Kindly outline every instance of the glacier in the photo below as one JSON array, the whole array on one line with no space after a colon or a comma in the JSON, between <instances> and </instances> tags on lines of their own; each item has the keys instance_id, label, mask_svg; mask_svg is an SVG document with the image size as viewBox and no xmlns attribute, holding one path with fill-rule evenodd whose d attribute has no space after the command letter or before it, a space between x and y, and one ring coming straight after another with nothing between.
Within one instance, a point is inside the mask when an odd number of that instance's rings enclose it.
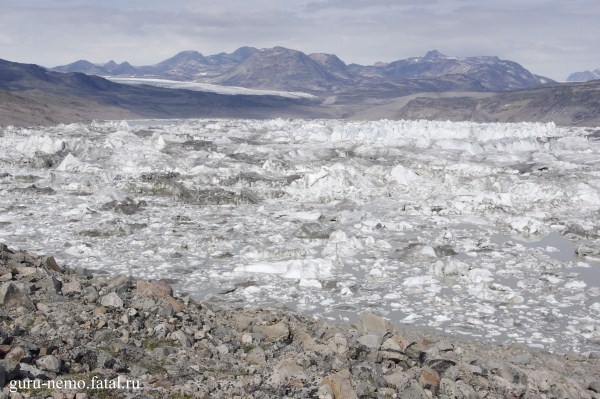
<instances>
[{"instance_id":1,"label":"glacier","mask_svg":"<svg viewBox=\"0 0 600 399\"><path fill-rule=\"evenodd\" d=\"M483 124L422 121L263 120L199 119L111 121L32 128L4 127L0 132L0 240L13 247L53 254L62 264L84 267L96 273L127 274L138 278L165 279L184 295L247 306L288 306L331 320L351 323L362 309L369 309L404 325L441 330L449 334L492 342L519 343L556 352L598 350L600 346L600 249L598 242L600 215L600 142L597 128L558 127L552 123Z\"/></svg>"}]
</instances>

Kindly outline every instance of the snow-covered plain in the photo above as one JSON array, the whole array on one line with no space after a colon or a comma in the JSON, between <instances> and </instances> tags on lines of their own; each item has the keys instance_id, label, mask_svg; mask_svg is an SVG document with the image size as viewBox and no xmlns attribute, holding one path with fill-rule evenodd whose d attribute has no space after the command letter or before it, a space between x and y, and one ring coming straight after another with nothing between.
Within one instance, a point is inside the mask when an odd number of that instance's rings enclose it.
<instances>
[{"instance_id":1,"label":"snow-covered plain","mask_svg":"<svg viewBox=\"0 0 600 399\"><path fill-rule=\"evenodd\" d=\"M449 333L488 341L521 343L558 352L599 350L600 344L600 241L600 152L599 129L559 128L551 124L491 124L393 121L221 120L174 120L91 123L35 129L5 128L0 135L0 240L15 247L53 254L63 263L105 272L129 274L139 278L165 278L183 293L246 305L284 305L335 320L351 320L363 309L379 312L398 323L439 329Z\"/></svg>"}]
</instances>

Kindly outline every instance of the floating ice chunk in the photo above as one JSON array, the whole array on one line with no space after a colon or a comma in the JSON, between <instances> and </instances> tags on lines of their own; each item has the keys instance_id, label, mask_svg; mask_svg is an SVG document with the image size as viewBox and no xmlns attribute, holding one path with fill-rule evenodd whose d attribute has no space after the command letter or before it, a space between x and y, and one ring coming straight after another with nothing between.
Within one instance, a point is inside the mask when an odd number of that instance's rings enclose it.
<instances>
[{"instance_id":1,"label":"floating ice chunk","mask_svg":"<svg viewBox=\"0 0 600 399\"><path fill-rule=\"evenodd\" d=\"M525 235L532 234L546 235L550 230L544 224L537 220L533 218L526 216L522 216L520 217L513 217L508 219L508 223L512 229L520 233Z\"/></svg>"},{"instance_id":2,"label":"floating ice chunk","mask_svg":"<svg viewBox=\"0 0 600 399\"><path fill-rule=\"evenodd\" d=\"M63 159L63 160L56 168L57 171L80 172L84 170L87 165L83 162L82 162L70 153Z\"/></svg>"},{"instance_id":3,"label":"floating ice chunk","mask_svg":"<svg viewBox=\"0 0 600 399\"><path fill-rule=\"evenodd\" d=\"M25 141L21 142L16 145L16 150L28 156L33 156L35 153L40 152L48 154L54 154L63 150L66 146L65 142L58 138L53 138L47 135L42 136L36 135L28 136Z\"/></svg>"},{"instance_id":4,"label":"floating ice chunk","mask_svg":"<svg viewBox=\"0 0 600 399\"><path fill-rule=\"evenodd\" d=\"M390 250L392 247L390 243L386 241L381 239L377 240L373 237L372 236L368 236L365 240L365 246L368 247L383 250Z\"/></svg>"},{"instance_id":5,"label":"floating ice chunk","mask_svg":"<svg viewBox=\"0 0 600 399\"><path fill-rule=\"evenodd\" d=\"M327 243L323 249L321 255L332 258L347 257L351 257L355 255L357 250L363 249L363 246L359 239L355 238L348 238L346 233L340 230L336 230L331 233Z\"/></svg>"},{"instance_id":6,"label":"floating ice chunk","mask_svg":"<svg viewBox=\"0 0 600 399\"><path fill-rule=\"evenodd\" d=\"M433 266L433 274L437 276L465 276L469 273L470 265L464 262L451 258L447 258L444 260L438 260Z\"/></svg>"},{"instance_id":7,"label":"floating ice chunk","mask_svg":"<svg viewBox=\"0 0 600 399\"><path fill-rule=\"evenodd\" d=\"M342 192L354 188L368 189L373 187L373 183L356 167L350 164L343 164L337 163L330 166L322 166L316 172L308 173L301 178L291 183L290 188L295 189L309 190L309 192L318 195L334 192Z\"/></svg>"},{"instance_id":8,"label":"floating ice chunk","mask_svg":"<svg viewBox=\"0 0 600 399\"><path fill-rule=\"evenodd\" d=\"M70 255L81 257L79 256L92 256L96 255L96 252L90 247L84 244L79 244L77 245L71 246L67 248L64 252Z\"/></svg>"},{"instance_id":9,"label":"floating ice chunk","mask_svg":"<svg viewBox=\"0 0 600 399\"><path fill-rule=\"evenodd\" d=\"M105 204L104 203L112 201L116 201L120 202L125 200L126 194L119 190L115 188L110 187L106 187L97 194L95 199L99 203Z\"/></svg>"},{"instance_id":10,"label":"floating ice chunk","mask_svg":"<svg viewBox=\"0 0 600 399\"><path fill-rule=\"evenodd\" d=\"M313 259L303 259L275 262L263 262L242 266L236 267L233 272L244 273L257 273L278 274L285 278L296 279L322 279L331 277L334 267L330 260L325 259L315 258Z\"/></svg>"},{"instance_id":11,"label":"floating ice chunk","mask_svg":"<svg viewBox=\"0 0 600 399\"><path fill-rule=\"evenodd\" d=\"M380 265L376 264L369 270L369 276L374 277L382 277L384 276L384 272Z\"/></svg>"},{"instance_id":12,"label":"floating ice chunk","mask_svg":"<svg viewBox=\"0 0 600 399\"><path fill-rule=\"evenodd\" d=\"M476 283L486 282L490 282L493 281L493 276L491 271L486 269L480 268L474 268L476 269L469 270L467 274L467 276L471 282Z\"/></svg>"},{"instance_id":13,"label":"floating ice chunk","mask_svg":"<svg viewBox=\"0 0 600 399\"><path fill-rule=\"evenodd\" d=\"M435 146L441 149L450 150L457 150L465 153L471 155L475 155L484 151L481 145L475 142L471 142L462 140L452 139L446 139L444 140L439 140L435 142Z\"/></svg>"},{"instance_id":14,"label":"floating ice chunk","mask_svg":"<svg viewBox=\"0 0 600 399\"><path fill-rule=\"evenodd\" d=\"M144 147L144 141L140 138L134 134L128 131L118 131L108 135L105 140L105 146L111 148L116 151L126 148L131 151L132 147Z\"/></svg>"},{"instance_id":15,"label":"floating ice chunk","mask_svg":"<svg viewBox=\"0 0 600 399\"><path fill-rule=\"evenodd\" d=\"M411 287L429 285L437 285L438 283L437 279L435 277L429 276L414 276L412 277L406 278L402 283L404 286Z\"/></svg>"},{"instance_id":16,"label":"floating ice chunk","mask_svg":"<svg viewBox=\"0 0 600 399\"><path fill-rule=\"evenodd\" d=\"M573 280L575 281L571 281L565 284L565 288L570 289L576 289L574 290L582 289L587 287L587 285L585 282L581 281Z\"/></svg>"},{"instance_id":17,"label":"floating ice chunk","mask_svg":"<svg viewBox=\"0 0 600 399\"><path fill-rule=\"evenodd\" d=\"M401 320L402 323L413 323L419 319L422 318L422 315L414 314L416 313L412 313L410 314Z\"/></svg>"},{"instance_id":18,"label":"floating ice chunk","mask_svg":"<svg viewBox=\"0 0 600 399\"><path fill-rule=\"evenodd\" d=\"M482 283L469 286L468 290L469 294L481 300L498 302L505 304L520 304L524 302L524 298L516 293L509 287L494 283Z\"/></svg>"},{"instance_id":19,"label":"floating ice chunk","mask_svg":"<svg viewBox=\"0 0 600 399\"><path fill-rule=\"evenodd\" d=\"M163 136L158 133L154 133L150 141L153 144L154 148L160 151L164 149L166 146L166 142L163 137Z\"/></svg>"},{"instance_id":20,"label":"floating ice chunk","mask_svg":"<svg viewBox=\"0 0 600 399\"><path fill-rule=\"evenodd\" d=\"M587 150L590 148L590 142L587 138L581 137L575 137L562 137L557 140L558 148L568 151L575 151L579 152Z\"/></svg>"},{"instance_id":21,"label":"floating ice chunk","mask_svg":"<svg viewBox=\"0 0 600 399\"><path fill-rule=\"evenodd\" d=\"M312 287L321 289L322 287L322 285L318 280L314 279L309 279L302 278L299 282L299 286L304 287Z\"/></svg>"},{"instance_id":22,"label":"floating ice chunk","mask_svg":"<svg viewBox=\"0 0 600 399\"><path fill-rule=\"evenodd\" d=\"M411 186L420 183L424 180L412 170L401 165L397 165L391 170L389 174L392 179L396 181L399 185L404 186Z\"/></svg>"},{"instance_id":23,"label":"floating ice chunk","mask_svg":"<svg viewBox=\"0 0 600 399\"><path fill-rule=\"evenodd\" d=\"M281 215L290 219L299 220L309 221L313 221L317 220L321 217L321 213L317 211L306 211L304 212L288 212Z\"/></svg>"}]
</instances>

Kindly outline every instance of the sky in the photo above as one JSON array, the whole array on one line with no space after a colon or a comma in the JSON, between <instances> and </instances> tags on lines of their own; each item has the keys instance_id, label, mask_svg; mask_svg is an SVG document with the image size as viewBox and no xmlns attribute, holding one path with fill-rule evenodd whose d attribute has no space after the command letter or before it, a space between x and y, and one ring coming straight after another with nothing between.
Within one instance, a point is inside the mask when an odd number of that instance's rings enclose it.
<instances>
[{"instance_id":1,"label":"sky","mask_svg":"<svg viewBox=\"0 0 600 399\"><path fill-rule=\"evenodd\" d=\"M187 0L3 0L0 15L0 58L17 62L34 63L48 67L63 65L82 59L97 63L127 61L136 66L155 64L184 50L195 50L207 55L232 51L245 45L260 48L283 46L308 53L319 52L337 54L344 62L367 65L424 55L429 50L436 49L447 55L460 57L490 55L517 62L534 73L563 82L570 73L600 68L600 0L262 0L225 0L219 1Z\"/></svg>"}]
</instances>

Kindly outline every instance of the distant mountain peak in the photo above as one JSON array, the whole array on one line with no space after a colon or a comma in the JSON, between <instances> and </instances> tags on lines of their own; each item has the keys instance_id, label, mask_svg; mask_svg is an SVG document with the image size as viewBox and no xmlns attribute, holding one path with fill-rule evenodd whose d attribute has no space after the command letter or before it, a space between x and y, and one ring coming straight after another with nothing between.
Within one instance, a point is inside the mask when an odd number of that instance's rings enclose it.
<instances>
[{"instance_id":1,"label":"distant mountain peak","mask_svg":"<svg viewBox=\"0 0 600 399\"><path fill-rule=\"evenodd\" d=\"M568 82L584 82L593 80L600 79L600 68L590 71L576 72L569 75L567 79Z\"/></svg>"},{"instance_id":2,"label":"distant mountain peak","mask_svg":"<svg viewBox=\"0 0 600 399\"><path fill-rule=\"evenodd\" d=\"M448 57L437 50L432 50L428 52L427 52L424 57L425 59L432 60L444 59L448 58Z\"/></svg>"}]
</instances>

